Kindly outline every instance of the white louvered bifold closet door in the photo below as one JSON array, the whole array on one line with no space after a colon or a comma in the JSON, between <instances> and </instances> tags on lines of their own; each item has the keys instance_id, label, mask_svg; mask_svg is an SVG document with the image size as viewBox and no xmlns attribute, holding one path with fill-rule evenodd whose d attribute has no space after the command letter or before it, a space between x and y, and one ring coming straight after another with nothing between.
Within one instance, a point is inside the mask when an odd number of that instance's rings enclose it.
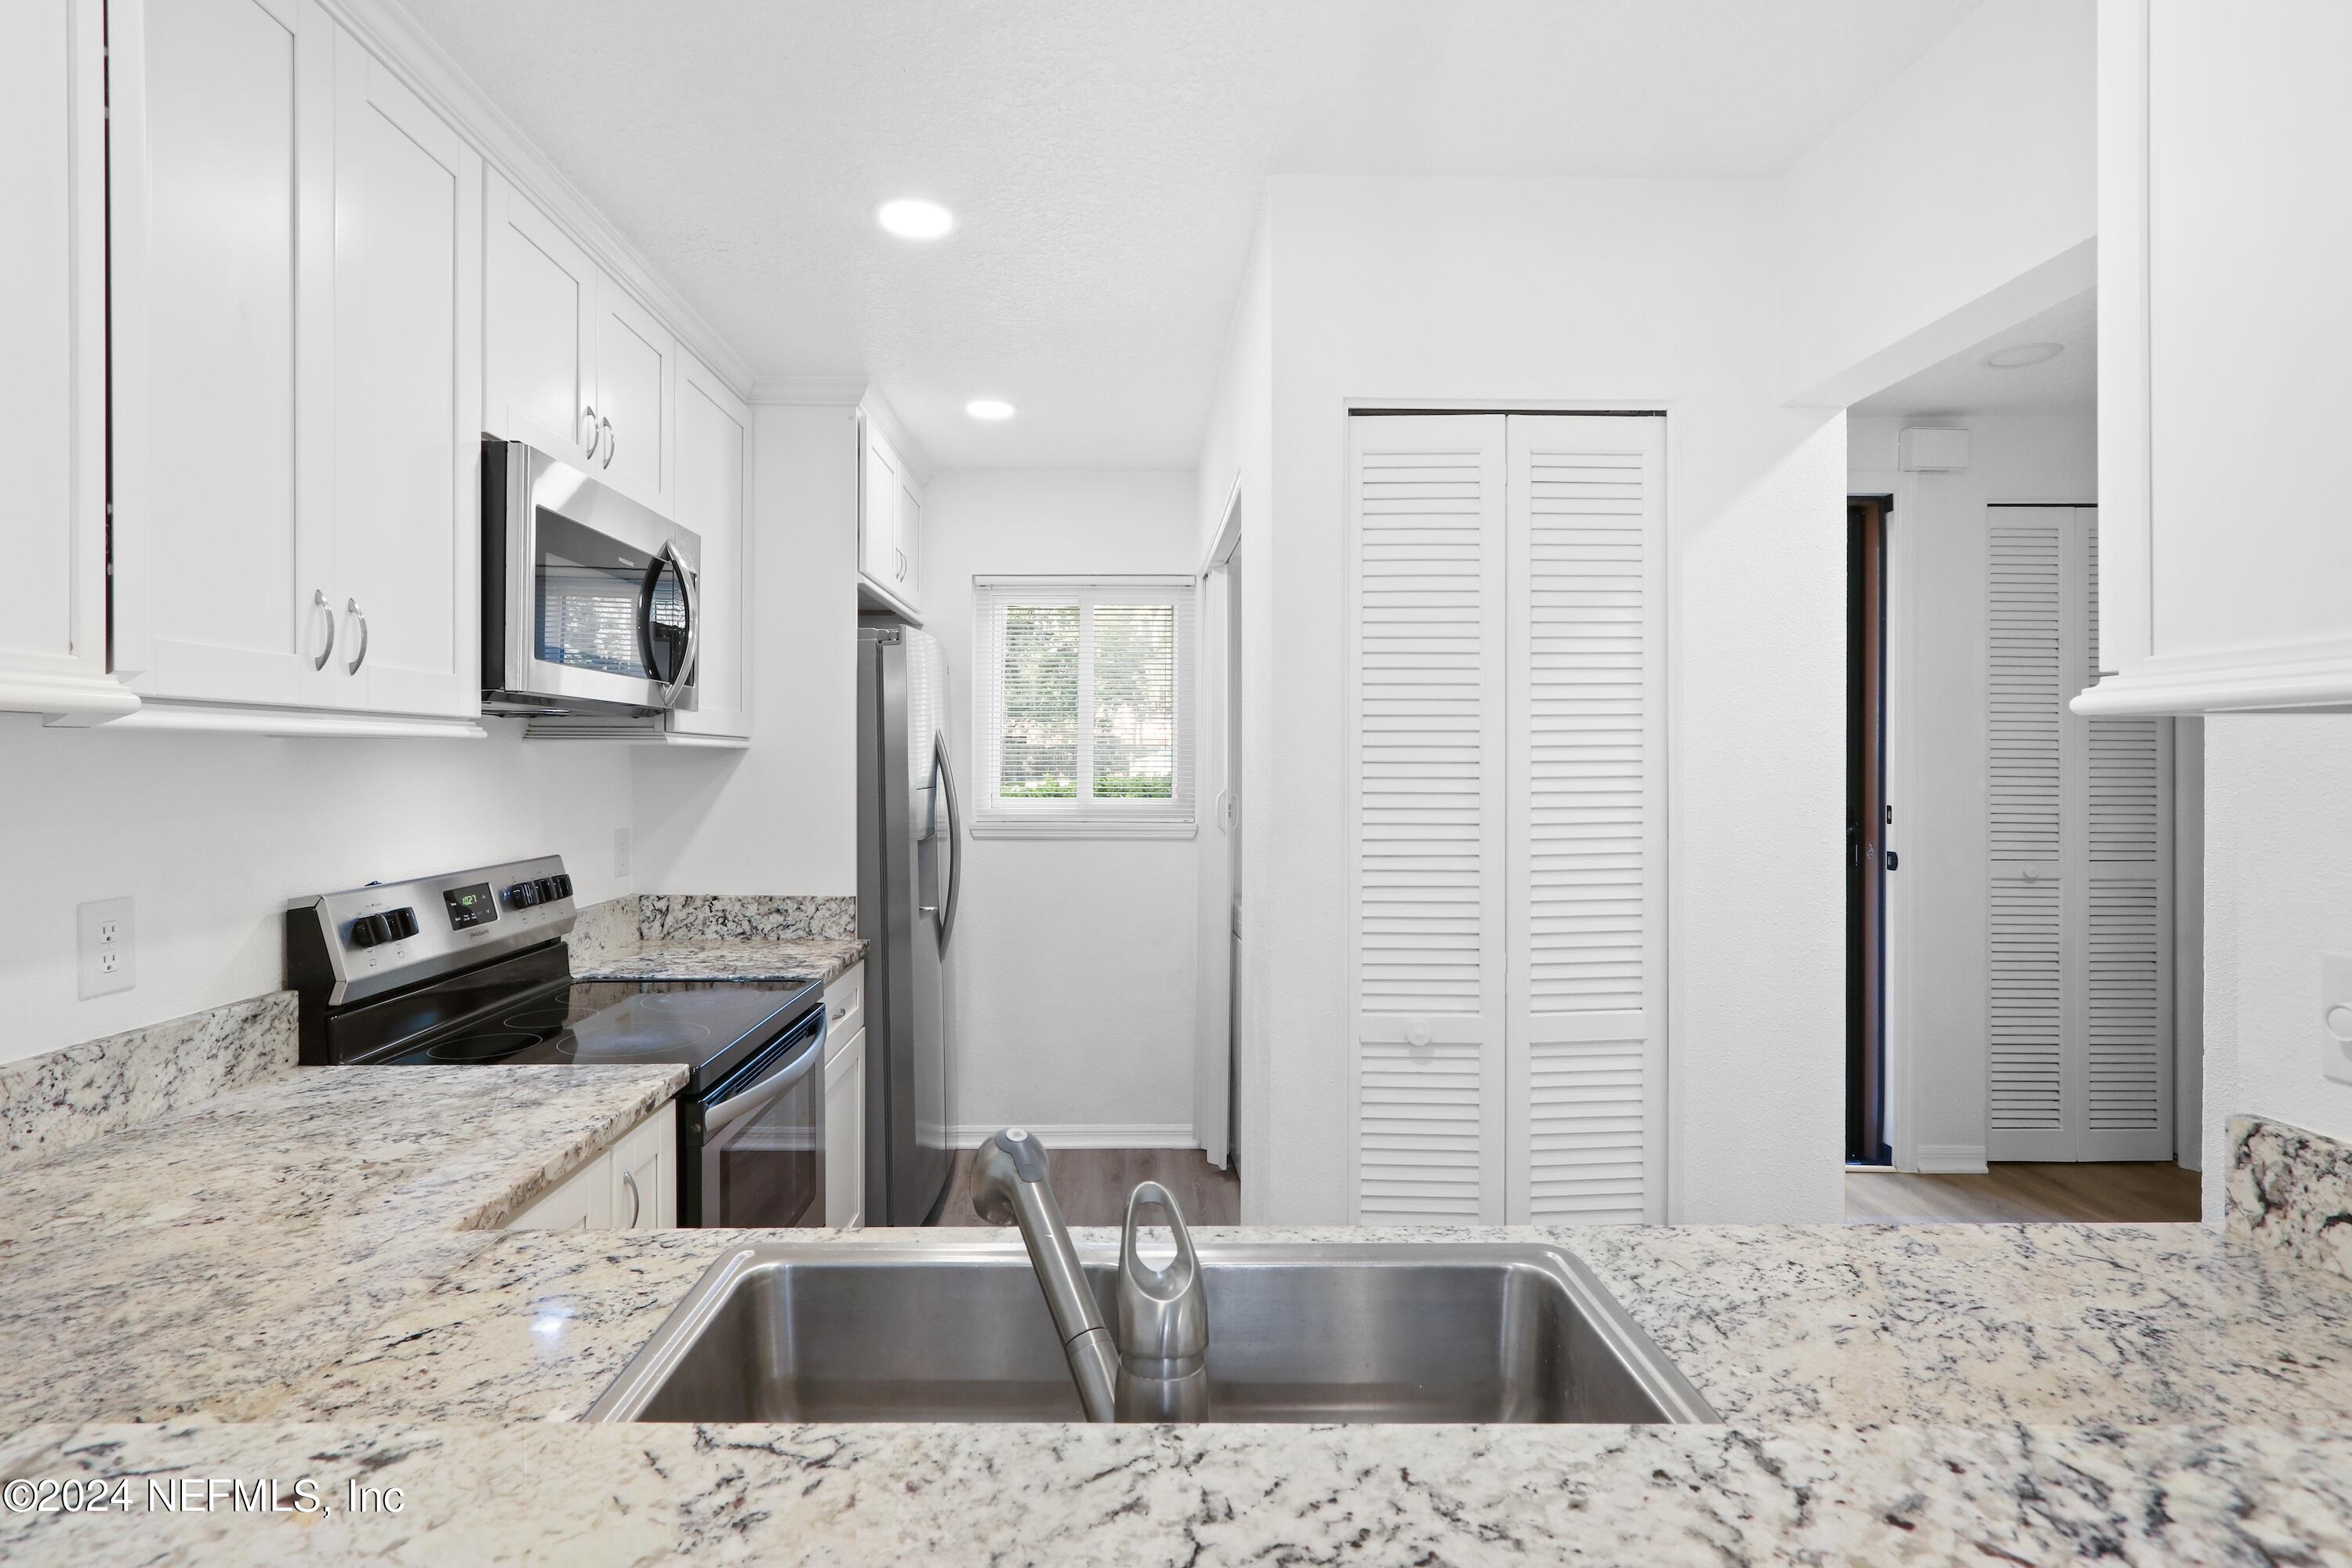
<instances>
[{"instance_id":1,"label":"white louvered bifold closet door","mask_svg":"<svg viewBox=\"0 0 2352 1568\"><path fill-rule=\"evenodd\" d=\"M1507 424L1510 560L1509 1025L1507 1037L1509 1217L1515 1222L1572 1223L1661 1219L1664 977L1664 673L1657 624L1663 601L1663 419L1649 417L1510 416Z\"/></svg>"},{"instance_id":2,"label":"white louvered bifold closet door","mask_svg":"<svg viewBox=\"0 0 2352 1568\"><path fill-rule=\"evenodd\" d=\"M1989 1157L1997 1160L2157 1160L2171 1155L2171 724L2157 718L2084 720L2066 704L2096 677L2096 512L2091 508L1996 507L1989 510Z\"/></svg>"},{"instance_id":3,"label":"white louvered bifold closet door","mask_svg":"<svg viewBox=\"0 0 2352 1568\"><path fill-rule=\"evenodd\" d=\"M1662 1217L1663 962L1663 420L1594 416L1358 416L1352 420L1349 639L1358 674L1349 716L1355 1043L1351 1068L1351 1206L1363 1224L1630 1220Z\"/></svg>"},{"instance_id":4,"label":"white louvered bifold closet door","mask_svg":"<svg viewBox=\"0 0 2352 1568\"><path fill-rule=\"evenodd\" d=\"M1352 418L1350 635L1358 678L1349 729L1354 765L1351 900L1356 1001L1351 1172L1353 1215L1365 1225L1500 1222L1504 1217L1503 1079L1507 726L1503 615L1506 563L1504 420L1500 416Z\"/></svg>"}]
</instances>

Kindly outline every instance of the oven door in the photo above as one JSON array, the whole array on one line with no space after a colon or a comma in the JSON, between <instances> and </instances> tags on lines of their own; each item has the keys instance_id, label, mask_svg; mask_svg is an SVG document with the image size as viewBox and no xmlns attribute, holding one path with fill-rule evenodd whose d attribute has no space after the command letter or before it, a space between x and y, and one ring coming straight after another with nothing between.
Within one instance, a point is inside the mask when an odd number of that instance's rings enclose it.
<instances>
[{"instance_id":1,"label":"oven door","mask_svg":"<svg viewBox=\"0 0 2352 1568\"><path fill-rule=\"evenodd\" d=\"M703 1226L746 1227L822 1226L825 1219L824 1079L827 1015L821 1003L751 1064L720 1085L702 1108L698 1213L691 1223Z\"/></svg>"},{"instance_id":2,"label":"oven door","mask_svg":"<svg viewBox=\"0 0 2352 1568\"><path fill-rule=\"evenodd\" d=\"M485 627L485 698L493 711L641 713L691 707L699 638L698 540L658 514L551 457L517 442L485 440L485 609L498 619Z\"/></svg>"}]
</instances>

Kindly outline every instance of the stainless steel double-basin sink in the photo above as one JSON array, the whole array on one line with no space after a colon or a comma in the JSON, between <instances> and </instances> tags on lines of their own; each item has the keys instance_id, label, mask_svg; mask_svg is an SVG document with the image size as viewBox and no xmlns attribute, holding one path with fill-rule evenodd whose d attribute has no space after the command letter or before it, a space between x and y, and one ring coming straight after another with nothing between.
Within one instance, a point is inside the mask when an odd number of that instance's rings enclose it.
<instances>
[{"instance_id":1,"label":"stainless steel double-basin sink","mask_svg":"<svg viewBox=\"0 0 2352 1568\"><path fill-rule=\"evenodd\" d=\"M1212 1422L1712 1422L1715 1413L1578 1258L1543 1244L1255 1244L1198 1241L1209 1311ZM1060 1422L1084 1419L1066 1360L1026 1253L1016 1240L751 1244L719 1259L589 1413L589 1419L697 1422ZM1113 1250L1081 1247L1089 1280L1108 1312L1112 1298Z\"/></svg>"}]
</instances>

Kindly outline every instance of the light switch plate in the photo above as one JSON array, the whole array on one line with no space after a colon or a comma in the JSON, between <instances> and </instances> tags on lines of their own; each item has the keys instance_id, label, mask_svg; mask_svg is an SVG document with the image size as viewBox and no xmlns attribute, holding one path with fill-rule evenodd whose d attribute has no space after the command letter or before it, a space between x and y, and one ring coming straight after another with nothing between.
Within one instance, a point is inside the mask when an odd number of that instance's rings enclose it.
<instances>
[{"instance_id":1,"label":"light switch plate","mask_svg":"<svg viewBox=\"0 0 2352 1568\"><path fill-rule=\"evenodd\" d=\"M132 900L127 897L80 903L77 908L79 996L87 999L132 989L135 984L132 912Z\"/></svg>"},{"instance_id":2,"label":"light switch plate","mask_svg":"<svg viewBox=\"0 0 2352 1568\"><path fill-rule=\"evenodd\" d=\"M2322 982L2318 1015L2322 1072L2327 1079L2352 1085L2352 952L2323 952L2322 956Z\"/></svg>"}]
</instances>

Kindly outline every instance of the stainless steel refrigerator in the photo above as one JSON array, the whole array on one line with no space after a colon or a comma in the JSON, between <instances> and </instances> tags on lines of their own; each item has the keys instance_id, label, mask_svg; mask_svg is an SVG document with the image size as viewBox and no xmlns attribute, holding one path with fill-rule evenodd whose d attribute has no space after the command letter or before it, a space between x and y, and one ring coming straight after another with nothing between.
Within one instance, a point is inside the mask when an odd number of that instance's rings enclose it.
<instances>
[{"instance_id":1,"label":"stainless steel refrigerator","mask_svg":"<svg viewBox=\"0 0 2352 1568\"><path fill-rule=\"evenodd\" d=\"M871 622L859 627L857 752L859 931L867 942L867 1217L871 1226L921 1226L937 1216L953 1165L949 1104L950 1056L944 961L952 934L961 879L960 815L945 727L945 668L939 642L918 628Z\"/></svg>"}]
</instances>

